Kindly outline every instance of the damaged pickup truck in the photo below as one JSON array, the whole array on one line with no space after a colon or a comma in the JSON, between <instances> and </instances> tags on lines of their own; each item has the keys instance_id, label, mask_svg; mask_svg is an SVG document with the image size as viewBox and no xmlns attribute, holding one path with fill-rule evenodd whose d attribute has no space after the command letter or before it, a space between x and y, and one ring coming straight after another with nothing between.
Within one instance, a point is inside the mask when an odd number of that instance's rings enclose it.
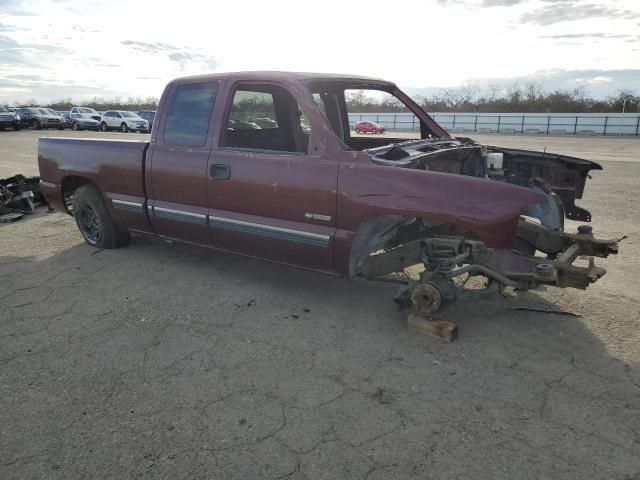
<instances>
[{"instance_id":1,"label":"damaged pickup truck","mask_svg":"<svg viewBox=\"0 0 640 480\"><path fill-rule=\"evenodd\" d=\"M617 240L598 240L586 224L575 233L564 232L565 218L588 223L591 215L574 203L582 196L590 170L602 169L594 162L562 155L486 146L469 139L452 137L393 83L367 77L273 72L251 72L205 75L174 80L164 89L149 141L40 138L38 154L42 192L52 206L73 215L87 243L100 248L116 248L127 244L131 233L148 234L352 278L385 279L401 283L396 300L401 307L410 305L412 292L420 285L421 301L433 312L465 291L470 277L481 277L484 289L499 291L508 286L522 291L542 284L583 289L603 276L606 270L595 265L593 259L617 253ZM350 129L347 100L351 91L365 91L367 95L388 97L414 116L412 131L399 132L388 129L380 135L359 135ZM418 276L408 277L402 272L414 265L424 266Z\"/></svg>"}]
</instances>

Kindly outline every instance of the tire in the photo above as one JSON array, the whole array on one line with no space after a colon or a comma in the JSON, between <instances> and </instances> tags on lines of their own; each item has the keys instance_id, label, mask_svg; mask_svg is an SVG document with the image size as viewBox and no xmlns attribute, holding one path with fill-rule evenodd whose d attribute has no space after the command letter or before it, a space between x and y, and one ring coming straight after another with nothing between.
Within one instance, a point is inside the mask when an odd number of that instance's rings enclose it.
<instances>
[{"instance_id":1,"label":"tire","mask_svg":"<svg viewBox=\"0 0 640 480\"><path fill-rule=\"evenodd\" d=\"M72 130L75 131L80 131L81 129L78 124L79 123L75 122L72 125Z\"/></svg>"},{"instance_id":2,"label":"tire","mask_svg":"<svg viewBox=\"0 0 640 480\"><path fill-rule=\"evenodd\" d=\"M129 129L128 128L127 124L123 122L120 127L120 131L123 133L127 133Z\"/></svg>"},{"instance_id":3,"label":"tire","mask_svg":"<svg viewBox=\"0 0 640 480\"><path fill-rule=\"evenodd\" d=\"M56 129L60 130L64 130L64 127L59 127Z\"/></svg>"},{"instance_id":4,"label":"tire","mask_svg":"<svg viewBox=\"0 0 640 480\"><path fill-rule=\"evenodd\" d=\"M119 229L114 223L104 204L103 196L95 185L89 184L78 188L75 192L73 198L73 214L77 225L87 244L98 248L109 249L118 248L129 244L130 240L130 234L126 231Z\"/></svg>"},{"instance_id":5,"label":"tire","mask_svg":"<svg viewBox=\"0 0 640 480\"><path fill-rule=\"evenodd\" d=\"M17 131L21 130L21 126L19 125L14 125L13 128L16 132Z\"/></svg>"},{"instance_id":6,"label":"tire","mask_svg":"<svg viewBox=\"0 0 640 480\"><path fill-rule=\"evenodd\" d=\"M38 130L41 130L43 128L41 123L37 120L34 120L32 123L32 127Z\"/></svg>"},{"instance_id":7,"label":"tire","mask_svg":"<svg viewBox=\"0 0 640 480\"><path fill-rule=\"evenodd\" d=\"M102 122L100 126L100 130L103 132L107 132L108 131L108 127L106 123L107 122Z\"/></svg>"},{"instance_id":8,"label":"tire","mask_svg":"<svg viewBox=\"0 0 640 480\"><path fill-rule=\"evenodd\" d=\"M361 133L361 130L358 128L356 128L355 131L358 135L359 134Z\"/></svg>"}]
</instances>

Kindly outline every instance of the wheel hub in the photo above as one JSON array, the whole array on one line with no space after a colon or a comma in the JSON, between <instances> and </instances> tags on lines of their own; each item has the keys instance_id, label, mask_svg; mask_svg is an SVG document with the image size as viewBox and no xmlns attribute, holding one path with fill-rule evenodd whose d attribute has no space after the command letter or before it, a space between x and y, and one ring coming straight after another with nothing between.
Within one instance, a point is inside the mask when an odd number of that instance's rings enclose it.
<instances>
[{"instance_id":1,"label":"wheel hub","mask_svg":"<svg viewBox=\"0 0 640 480\"><path fill-rule=\"evenodd\" d=\"M100 237L100 221L95 211L91 207L84 205L79 212L78 221L81 231L90 243L97 243Z\"/></svg>"}]
</instances>

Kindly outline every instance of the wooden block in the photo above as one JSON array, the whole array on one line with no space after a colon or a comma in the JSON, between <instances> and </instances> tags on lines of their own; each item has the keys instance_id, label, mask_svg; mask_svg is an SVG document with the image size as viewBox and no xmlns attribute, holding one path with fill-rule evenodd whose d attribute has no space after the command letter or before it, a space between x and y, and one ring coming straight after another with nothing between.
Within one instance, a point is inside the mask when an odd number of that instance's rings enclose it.
<instances>
[{"instance_id":1,"label":"wooden block","mask_svg":"<svg viewBox=\"0 0 640 480\"><path fill-rule=\"evenodd\" d=\"M409 328L419 333L426 334L443 340L450 343L456 339L457 335L457 325L450 322L439 320L432 320L416 313L412 313L408 317L407 323Z\"/></svg>"}]
</instances>

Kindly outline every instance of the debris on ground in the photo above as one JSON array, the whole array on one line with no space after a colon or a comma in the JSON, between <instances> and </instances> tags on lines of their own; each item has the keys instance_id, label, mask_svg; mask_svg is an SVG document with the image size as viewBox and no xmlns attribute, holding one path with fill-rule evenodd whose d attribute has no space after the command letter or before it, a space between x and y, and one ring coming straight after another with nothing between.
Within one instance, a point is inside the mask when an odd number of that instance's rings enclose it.
<instances>
[{"instance_id":1,"label":"debris on ground","mask_svg":"<svg viewBox=\"0 0 640 480\"><path fill-rule=\"evenodd\" d=\"M28 214L34 213L37 207L41 205L48 205L40 190L40 176L26 177L19 174L8 178L0 179L0 222L4 223L8 223L16 221Z\"/></svg>"},{"instance_id":2,"label":"debris on ground","mask_svg":"<svg viewBox=\"0 0 640 480\"><path fill-rule=\"evenodd\" d=\"M430 335L450 343L456 339L457 335L457 325L448 321L432 319L432 315L438 311L441 305L441 296L437 288L430 284L419 284L412 290L411 299L416 311L410 314L407 321L408 327L417 332Z\"/></svg>"}]
</instances>

